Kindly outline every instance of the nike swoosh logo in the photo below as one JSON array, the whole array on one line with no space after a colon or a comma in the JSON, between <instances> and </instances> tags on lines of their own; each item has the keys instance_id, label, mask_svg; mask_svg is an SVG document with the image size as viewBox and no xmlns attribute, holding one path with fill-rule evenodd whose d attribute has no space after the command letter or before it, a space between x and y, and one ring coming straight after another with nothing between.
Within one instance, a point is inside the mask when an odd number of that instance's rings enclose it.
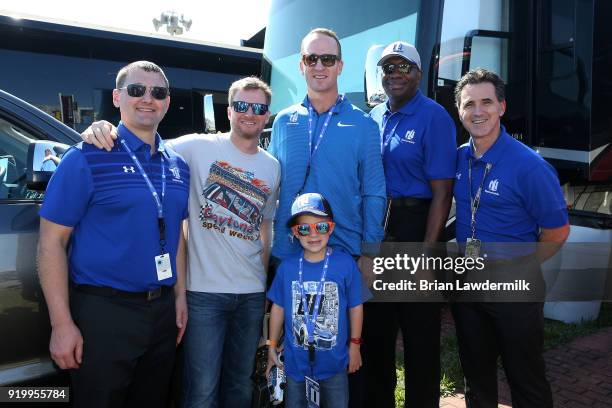
<instances>
[{"instance_id":1,"label":"nike swoosh logo","mask_svg":"<svg viewBox=\"0 0 612 408\"><path fill-rule=\"evenodd\" d=\"M356 125L350 124L345 124L341 122L338 122L338 127L352 127Z\"/></svg>"}]
</instances>

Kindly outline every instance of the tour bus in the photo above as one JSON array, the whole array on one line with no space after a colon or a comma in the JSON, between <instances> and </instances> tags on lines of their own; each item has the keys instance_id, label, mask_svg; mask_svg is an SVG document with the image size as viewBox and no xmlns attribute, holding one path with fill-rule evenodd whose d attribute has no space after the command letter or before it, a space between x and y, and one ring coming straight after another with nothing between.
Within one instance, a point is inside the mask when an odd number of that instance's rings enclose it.
<instances>
[{"instance_id":1,"label":"tour bus","mask_svg":"<svg viewBox=\"0 0 612 408\"><path fill-rule=\"evenodd\" d=\"M323 27L332 29L340 36L344 66L339 79L339 90L354 104L367 111L386 98L382 89L380 68L376 66L383 46L399 39L414 44L420 53L422 65L421 92L444 106L457 124L457 145L467 142L468 136L459 121L454 101L454 88L461 76L471 69L481 67L496 71L506 83L507 110L501 121L512 136L534 149L557 169L570 212L571 233L569 241L611 243L612 239L612 115L608 105L612 97L612 24L612 2L605 0L388 0L367 1L347 0L313 0L306 2L294 0L272 0L265 41L262 73L274 91L271 113L275 114L285 107L302 101L306 93L306 84L298 68L300 57L300 41L312 28ZM607 278L608 294L612 279ZM584 263L586 256L575 258Z\"/></svg>"}]
</instances>

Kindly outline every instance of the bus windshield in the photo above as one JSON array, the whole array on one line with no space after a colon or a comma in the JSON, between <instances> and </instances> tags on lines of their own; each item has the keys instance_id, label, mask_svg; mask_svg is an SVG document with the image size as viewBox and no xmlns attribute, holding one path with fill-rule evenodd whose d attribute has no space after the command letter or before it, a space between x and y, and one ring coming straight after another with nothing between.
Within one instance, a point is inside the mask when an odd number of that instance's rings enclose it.
<instances>
[{"instance_id":1,"label":"bus windshield","mask_svg":"<svg viewBox=\"0 0 612 408\"><path fill-rule=\"evenodd\" d=\"M352 0L312 0L308 1L288 0L273 0L268 21L264 50L264 73L269 75L270 84L274 92L271 108L272 114L303 99L306 93L306 84L299 71L300 49L301 39L312 29L319 27L329 28L335 31L341 39L344 66L342 74L339 78L339 91L347 95L351 102L365 110L364 83L364 67L367 51L374 45L386 44L400 39L415 44L417 25L421 4L421 0L379 0L368 2L356 2Z\"/></svg>"}]
</instances>

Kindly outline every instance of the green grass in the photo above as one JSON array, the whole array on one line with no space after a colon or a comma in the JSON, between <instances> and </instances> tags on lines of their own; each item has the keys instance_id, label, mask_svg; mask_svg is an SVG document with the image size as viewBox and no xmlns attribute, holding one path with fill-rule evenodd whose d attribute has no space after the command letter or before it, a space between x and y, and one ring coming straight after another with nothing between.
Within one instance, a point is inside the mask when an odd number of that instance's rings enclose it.
<instances>
[{"instance_id":1,"label":"green grass","mask_svg":"<svg viewBox=\"0 0 612 408\"><path fill-rule=\"evenodd\" d=\"M568 343L577 338L594 333L603 328L612 326L612 303L603 303L597 320L574 324L568 324L551 320L545 320L544 327L544 349L548 350ZM441 397L453 396L458 388L459 390L463 385L463 375L459 360L457 342L454 334L441 339L441 366L442 378L440 384ZM403 352L399 350L396 354L396 363L397 385L395 392L396 407L404 407L404 383Z\"/></svg>"}]
</instances>

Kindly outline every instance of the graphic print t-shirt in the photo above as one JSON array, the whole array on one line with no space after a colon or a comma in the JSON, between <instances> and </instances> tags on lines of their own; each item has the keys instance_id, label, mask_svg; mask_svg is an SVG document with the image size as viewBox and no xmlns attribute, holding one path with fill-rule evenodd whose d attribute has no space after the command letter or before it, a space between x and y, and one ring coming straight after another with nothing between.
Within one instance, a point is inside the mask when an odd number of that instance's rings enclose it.
<instances>
[{"instance_id":1,"label":"graphic print t-shirt","mask_svg":"<svg viewBox=\"0 0 612 408\"><path fill-rule=\"evenodd\" d=\"M315 351L314 375L319 381L329 378L348 368L349 309L362 303L361 290L361 277L357 265L351 256L339 249L335 249L331 255L320 302L320 307L313 332ZM303 381L306 375L311 376L311 369L308 357L308 340L307 319L313 316L317 289L324 266L324 261L313 263L303 260L303 282L306 305L303 303L299 286L299 255L287 259L281 263L267 297L276 304L284 308L285 351L284 358L286 374L296 381ZM306 316L305 309L309 310Z\"/></svg>"},{"instance_id":2,"label":"graphic print t-shirt","mask_svg":"<svg viewBox=\"0 0 612 408\"><path fill-rule=\"evenodd\" d=\"M239 150L231 141L228 134L194 134L166 142L189 163L191 171L189 206L189 236L188 245L189 255L187 283L187 290L201 292L224 293L255 293L265 291L265 272L261 261L262 245L260 238L261 222L274 218L280 174L279 163L261 148L256 154L246 154Z\"/></svg>"}]
</instances>

